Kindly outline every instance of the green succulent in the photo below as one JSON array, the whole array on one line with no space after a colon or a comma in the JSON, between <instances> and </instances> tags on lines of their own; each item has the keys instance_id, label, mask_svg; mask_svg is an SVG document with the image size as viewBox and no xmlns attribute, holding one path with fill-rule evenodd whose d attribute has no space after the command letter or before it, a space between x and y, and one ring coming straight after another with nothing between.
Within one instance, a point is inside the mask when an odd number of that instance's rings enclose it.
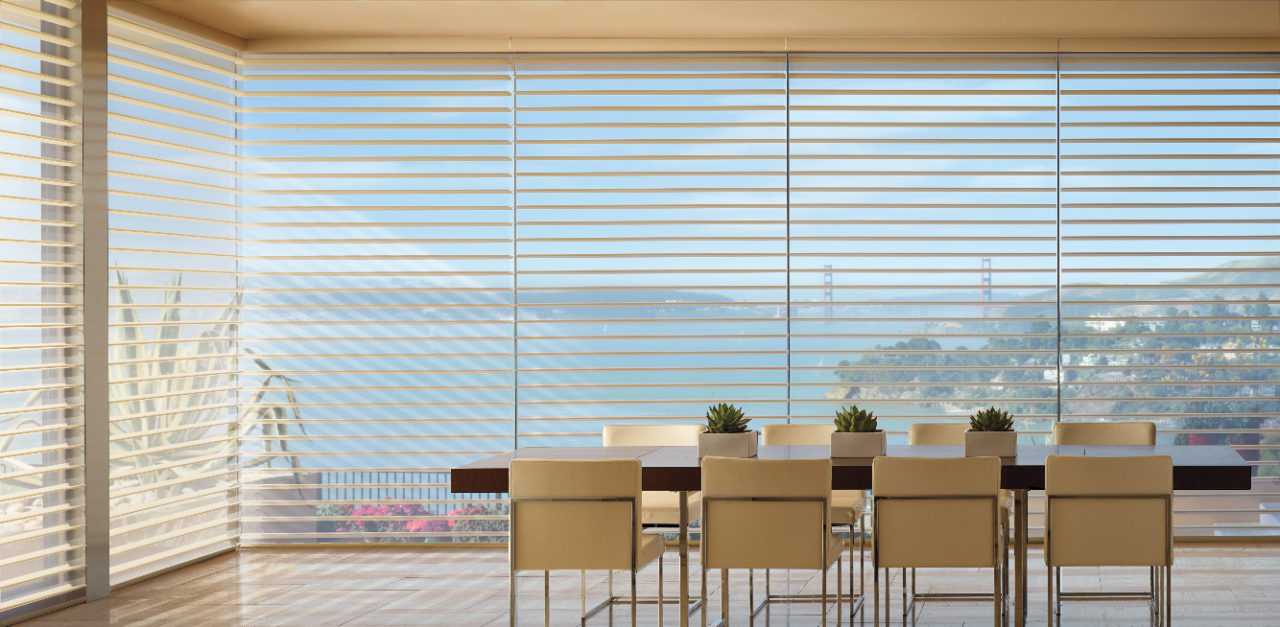
<instances>
[{"instance_id":1,"label":"green succulent","mask_svg":"<svg viewBox=\"0 0 1280 627\"><path fill-rule=\"evenodd\" d=\"M835 424L838 432L873 432L878 431L878 424L875 416L870 410L859 410L856 405L848 408L843 407L836 413Z\"/></svg>"},{"instance_id":2,"label":"green succulent","mask_svg":"<svg viewBox=\"0 0 1280 627\"><path fill-rule=\"evenodd\" d=\"M1013 421L1008 412L999 410L992 407L988 409L980 411L970 417L970 430L977 431L989 432L998 431L1013 431Z\"/></svg>"},{"instance_id":3,"label":"green succulent","mask_svg":"<svg viewBox=\"0 0 1280 627\"><path fill-rule=\"evenodd\" d=\"M751 420L745 417L742 410L732 405L723 403L710 406L706 414L708 433L740 433L747 430L747 423Z\"/></svg>"}]
</instances>

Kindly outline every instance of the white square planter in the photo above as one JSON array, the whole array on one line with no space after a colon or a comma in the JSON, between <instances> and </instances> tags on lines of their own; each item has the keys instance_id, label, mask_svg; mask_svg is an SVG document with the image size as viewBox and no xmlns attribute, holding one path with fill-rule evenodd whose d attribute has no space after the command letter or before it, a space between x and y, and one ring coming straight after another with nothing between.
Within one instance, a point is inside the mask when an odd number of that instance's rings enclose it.
<instances>
[{"instance_id":1,"label":"white square planter","mask_svg":"<svg viewBox=\"0 0 1280 627\"><path fill-rule=\"evenodd\" d=\"M1017 431L974 431L970 429L965 431L965 457L989 456L1008 457L1017 457L1017 441L1018 435Z\"/></svg>"},{"instance_id":2,"label":"white square planter","mask_svg":"<svg viewBox=\"0 0 1280 627\"><path fill-rule=\"evenodd\" d=\"M758 431L749 430L741 433L700 433L698 437L698 459L708 456L747 458L757 457Z\"/></svg>"},{"instance_id":3,"label":"white square planter","mask_svg":"<svg viewBox=\"0 0 1280 627\"><path fill-rule=\"evenodd\" d=\"M887 435L885 431L879 430L872 432L835 432L831 433L830 457L870 458L887 455Z\"/></svg>"}]
</instances>

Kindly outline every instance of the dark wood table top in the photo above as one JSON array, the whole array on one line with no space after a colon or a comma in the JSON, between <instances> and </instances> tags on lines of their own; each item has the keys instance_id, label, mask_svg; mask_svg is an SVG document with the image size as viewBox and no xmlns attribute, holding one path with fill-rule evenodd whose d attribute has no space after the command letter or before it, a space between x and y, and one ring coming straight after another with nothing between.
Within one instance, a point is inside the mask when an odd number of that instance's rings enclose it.
<instances>
[{"instance_id":1,"label":"dark wood table top","mask_svg":"<svg viewBox=\"0 0 1280 627\"><path fill-rule=\"evenodd\" d=\"M1230 446L1020 446L1017 458L1003 458L1002 488L1014 490L1044 489L1045 459L1048 455L1120 456L1169 455L1174 463L1174 488L1181 490L1250 490L1252 473L1246 461ZM698 491L701 486L701 474L696 447L564 447L560 448L526 448L485 459L451 470L451 490L455 493L504 493L508 491L508 469L511 461L516 458L574 460L609 459L640 459L643 465L642 488L652 491ZM867 458L833 458L832 488L842 490L871 489L871 460ZM758 459L808 459L829 457L829 446L758 446ZM963 457L963 446L916 446L888 446L888 455L894 457Z\"/></svg>"}]
</instances>

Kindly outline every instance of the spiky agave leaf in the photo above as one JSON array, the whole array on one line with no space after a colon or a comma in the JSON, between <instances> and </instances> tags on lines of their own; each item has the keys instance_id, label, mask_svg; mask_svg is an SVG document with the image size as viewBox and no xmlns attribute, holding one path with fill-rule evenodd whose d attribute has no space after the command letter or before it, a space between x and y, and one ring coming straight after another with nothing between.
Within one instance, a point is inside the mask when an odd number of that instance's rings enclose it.
<instances>
[{"instance_id":1,"label":"spiky agave leaf","mask_svg":"<svg viewBox=\"0 0 1280 627\"><path fill-rule=\"evenodd\" d=\"M44 486L44 478L40 473L25 476L13 477L5 481L8 486L29 489L36 489ZM19 457L10 457L6 459L6 465L16 470L27 471L35 470L36 466L21 460ZM42 420L31 418L19 420L9 431L19 431L25 426L39 428L45 426ZM6 453L17 438L17 434L12 433L0 438L0 453ZM30 396L22 408L33 406L35 401L43 397L43 391L37 391Z\"/></svg>"},{"instance_id":2,"label":"spiky agave leaf","mask_svg":"<svg viewBox=\"0 0 1280 627\"><path fill-rule=\"evenodd\" d=\"M712 433L739 433L747 430L747 423L751 420L745 417L741 409L729 404L723 403L710 406L706 415L708 426L708 431Z\"/></svg>"},{"instance_id":3,"label":"spiky agave leaf","mask_svg":"<svg viewBox=\"0 0 1280 627\"><path fill-rule=\"evenodd\" d=\"M991 408L977 412L970 417L970 428L974 431L1013 431L1013 421L1008 412Z\"/></svg>"},{"instance_id":4,"label":"spiky agave leaf","mask_svg":"<svg viewBox=\"0 0 1280 627\"><path fill-rule=\"evenodd\" d=\"M271 454L271 443L273 434L281 439L277 440L281 453L288 453L288 425L284 420L288 414L283 407L260 408L255 414L262 420L261 431L265 439L266 452ZM279 380L285 394L301 433L306 436L305 426L301 422L300 405L292 386L296 382L282 374L270 374L263 380L249 405L259 404L274 380ZM268 454L240 464L241 469L268 465L276 456ZM295 472L296 483L301 484L301 462L299 457L294 455L284 455ZM259 356L251 359L262 371L271 372L272 368ZM253 349L245 348L244 352L254 355ZM242 418L248 415L247 411Z\"/></svg>"},{"instance_id":5,"label":"spiky agave leaf","mask_svg":"<svg viewBox=\"0 0 1280 627\"><path fill-rule=\"evenodd\" d=\"M838 432L874 432L878 430L878 422L873 413L868 410L859 410L856 405L847 408L843 407L836 413L835 422Z\"/></svg>"}]
</instances>

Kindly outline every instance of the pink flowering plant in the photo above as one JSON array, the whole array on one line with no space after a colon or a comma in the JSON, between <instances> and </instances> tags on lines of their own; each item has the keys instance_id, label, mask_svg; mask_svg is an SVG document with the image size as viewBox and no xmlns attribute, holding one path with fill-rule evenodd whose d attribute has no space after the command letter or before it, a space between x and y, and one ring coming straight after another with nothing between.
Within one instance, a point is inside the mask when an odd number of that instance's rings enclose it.
<instances>
[{"instance_id":1,"label":"pink flowering plant","mask_svg":"<svg viewBox=\"0 0 1280 627\"><path fill-rule=\"evenodd\" d=\"M467 505L448 512L447 516L460 518L452 521L433 517L438 515L418 504L384 503L360 505L344 504L318 506L318 515L336 518L331 522L321 523L321 530L339 533L359 533L406 534L401 537L381 537L365 538L370 542L419 542L430 541L431 537L415 537L407 534L429 533L507 531L507 521L492 519L471 519L466 517L483 516L507 516L506 505L487 506L481 505ZM478 534L454 537L444 536L438 539L447 542L505 542L505 536L484 536ZM424 519L412 519L421 515Z\"/></svg>"}]
</instances>

